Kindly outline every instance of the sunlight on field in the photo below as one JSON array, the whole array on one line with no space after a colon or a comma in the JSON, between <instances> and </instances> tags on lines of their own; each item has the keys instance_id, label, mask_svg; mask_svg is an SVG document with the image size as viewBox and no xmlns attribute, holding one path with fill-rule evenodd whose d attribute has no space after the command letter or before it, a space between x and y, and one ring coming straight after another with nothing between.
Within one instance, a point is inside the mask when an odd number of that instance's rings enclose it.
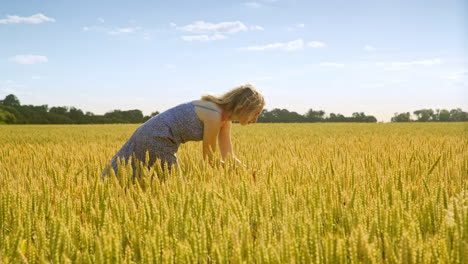
<instances>
[{"instance_id":1,"label":"sunlight on field","mask_svg":"<svg viewBox=\"0 0 468 264\"><path fill-rule=\"evenodd\" d=\"M202 161L201 142L184 144L177 154L183 171L154 177L154 170L144 171L146 175L134 184L125 169L116 177L101 181L101 170L138 126L134 125L104 125L0 126L0 263L76 262L81 263L210 263L351 263L432 263L437 262L466 263L468 246L468 123L411 123L407 124L257 124L243 127L235 125L233 129L233 143L237 156L248 165L247 170L229 165L224 168L211 168Z\"/></svg>"}]
</instances>

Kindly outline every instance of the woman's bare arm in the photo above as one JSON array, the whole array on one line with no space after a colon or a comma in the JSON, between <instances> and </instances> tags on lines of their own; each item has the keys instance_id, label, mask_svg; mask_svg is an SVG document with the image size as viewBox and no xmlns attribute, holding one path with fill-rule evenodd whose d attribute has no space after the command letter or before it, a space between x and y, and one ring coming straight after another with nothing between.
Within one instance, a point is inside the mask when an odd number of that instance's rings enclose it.
<instances>
[{"instance_id":1,"label":"woman's bare arm","mask_svg":"<svg viewBox=\"0 0 468 264\"><path fill-rule=\"evenodd\" d=\"M230 158L236 163L234 164L240 165L244 167L247 167L240 160L235 157L232 146L231 139L231 131L232 123L231 121L227 121L221 128L218 137L218 141L223 161L226 161L226 159Z\"/></svg>"},{"instance_id":2,"label":"woman's bare arm","mask_svg":"<svg viewBox=\"0 0 468 264\"><path fill-rule=\"evenodd\" d=\"M213 164L215 160L214 154L216 151L216 147L217 143L216 140L220 131L221 121L220 115L215 113L211 114L205 115L204 119L204 123L203 146L203 155L204 159L208 161L211 164Z\"/></svg>"},{"instance_id":3,"label":"woman's bare arm","mask_svg":"<svg viewBox=\"0 0 468 264\"><path fill-rule=\"evenodd\" d=\"M223 160L226 160L227 157L230 156L234 159L234 155L232 147L231 138L231 130L232 122L230 121L226 121L221 127L218 136L218 141L221 154Z\"/></svg>"}]
</instances>

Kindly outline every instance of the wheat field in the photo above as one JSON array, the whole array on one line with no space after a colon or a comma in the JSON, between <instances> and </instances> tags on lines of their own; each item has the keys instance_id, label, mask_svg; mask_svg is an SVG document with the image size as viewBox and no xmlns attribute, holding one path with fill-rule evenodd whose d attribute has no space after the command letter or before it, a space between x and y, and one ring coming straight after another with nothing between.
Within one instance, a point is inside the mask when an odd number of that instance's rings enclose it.
<instances>
[{"instance_id":1,"label":"wheat field","mask_svg":"<svg viewBox=\"0 0 468 264\"><path fill-rule=\"evenodd\" d=\"M122 168L117 176L101 180L102 168L136 129L138 125L110 125L0 126L0 263L468 263L468 123L421 123L393 124L257 124L246 126L234 125L232 135L235 152L248 168L239 168L229 164L223 167L212 168L202 161L201 142L191 142L182 146L178 153L181 170L164 173L156 167L142 172L143 176L134 182L130 174L131 167Z\"/></svg>"}]
</instances>

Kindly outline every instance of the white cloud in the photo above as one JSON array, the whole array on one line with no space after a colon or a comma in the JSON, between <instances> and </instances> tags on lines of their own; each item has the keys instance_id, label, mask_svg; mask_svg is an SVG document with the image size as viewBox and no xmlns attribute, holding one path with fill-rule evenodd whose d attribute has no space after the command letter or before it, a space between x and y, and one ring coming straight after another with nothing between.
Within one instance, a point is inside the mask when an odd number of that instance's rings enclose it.
<instances>
[{"instance_id":1,"label":"white cloud","mask_svg":"<svg viewBox=\"0 0 468 264\"><path fill-rule=\"evenodd\" d=\"M293 31L304 28L305 26L305 24L304 24L300 23L302 24L298 24L288 27L287 30L289 31Z\"/></svg>"},{"instance_id":2,"label":"white cloud","mask_svg":"<svg viewBox=\"0 0 468 264\"><path fill-rule=\"evenodd\" d=\"M249 8L260 8L262 5L260 3L256 2L247 2L243 3L243 5Z\"/></svg>"},{"instance_id":3,"label":"white cloud","mask_svg":"<svg viewBox=\"0 0 468 264\"><path fill-rule=\"evenodd\" d=\"M197 21L193 23L182 27L178 27L177 29L187 32L198 34L223 34L228 33L233 34L242 31L247 31L248 27L239 21L227 22L223 22L215 24L202 21Z\"/></svg>"},{"instance_id":4,"label":"white cloud","mask_svg":"<svg viewBox=\"0 0 468 264\"><path fill-rule=\"evenodd\" d=\"M327 44L322 42L316 41L310 41L312 42L308 42L307 44L309 47L316 48L322 48L327 46Z\"/></svg>"},{"instance_id":5,"label":"white cloud","mask_svg":"<svg viewBox=\"0 0 468 264\"><path fill-rule=\"evenodd\" d=\"M324 63L320 63L319 66L328 67L341 68L345 66L345 65L341 63L327 62L322 62Z\"/></svg>"},{"instance_id":6,"label":"white cloud","mask_svg":"<svg viewBox=\"0 0 468 264\"><path fill-rule=\"evenodd\" d=\"M297 40L286 43L285 48L288 51L299 49L302 49L304 45L302 38Z\"/></svg>"},{"instance_id":7,"label":"white cloud","mask_svg":"<svg viewBox=\"0 0 468 264\"><path fill-rule=\"evenodd\" d=\"M87 27L89 26L85 26L81 29L84 31L88 31L101 32L106 32L110 31L110 29L105 27L93 26Z\"/></svg>"},{"instance_id":8,"label":"white cloud","mask_svg":"<svg viewBox=\"0 0 468 264\"><path fill-rule=\"evenodd\" d=\"M0 24L22 23L35 24L39 24L45 22L55 22L55 19L47 17L41 13L40 13L27 17L22 17L14 15L13 16L9 15L5 16L8 18L4 19L0 19Z\"/></svg>"},{"instance_id":9,"label":"white cloud","mask_svg":"<svg viewBox=\"0 0 468 264\"><path fill-rule=\"evenodd\" d=\"M175 23L171 22L169 25L172 27L176 27L178 25Z\"/></svg>"},{"instance_id":10,"label":"white cloud","mask_svg":"<svg viewBox=\"0 0 468 264\"><path fill-rule=\"evenodd\" d=\"M283 43L273 43L275 44L270 44L259 46L251 46L243 48L240 49L244 50L255 51L260 51L274 49L278 49L283 48L285 44Z\"/></svg>"},{"instance_id":11,"label":"white cloud","mask_svg":"<svg viewBox=\"0 0 468 264\"><path fill-rule=\"evenodd\" d=\"M100 23L104 23L106 21L101 17L99 17L98 20Z\"/></svg>"},{"instance_id":12,"label":"white cloud","mask_svg":"<svg viewBox=\"0 0 468 264\"><path fill-rule=\"evenodd\" d=\"M83 31L88 31L101 32L106 33L110 35L116 35L129 34L134 33L142 29L139 27L113 27L115 28L105 27L93 26L89 27L85 26L81 29L83 29Z\"/></svg>"},{"instance_id":13,"label":"white cloud","mask_svg":"<svg viewBox=\"0 0 468 264\"><path fill-rule=\"evenodd\" d=\"M377 49L373 46L369 45L365 45L364 49L367 51L373 51Z\"/></svg>"},{"instance_id":14,"label":"white cloud","mask_svg":"<svg viewBox=\"0 0 468 264\"><path fill-rule=\"evenodd\" d=\"M181 38L185 41L190 41L188 42L195 41L199 41L204 42L218 40L224 39L228 38L224 35L220 34L215 34L210 36L208 35L194 35L182 36Z\"/></svg>"},{"instance_id":15,"label":"white cloud","mask_svg":"<svg viewBox=\"0 0 468 264\"><path fill-rule=\"evenodd\" d=\"M381 66L382 67L386 70L390 70L394 71L401 70L406 70L412 67L413 66L431 66L439 64L443 63L441 62L443 61L437 58L436 59L420 60L415 61L399 62L382 62L376 63L377 66Z\"/></svg>"},{"instance_id":16,"label":"white cloud","mask_svg":"<svg viewBox=\"0 0 468 264\"><path fill-rule=\"evenodd\" d=\"M201 21L197 21L193 23L185 26L180 27L176 27L175 23L171 23L171 26L179 30L192 33L199 35L187 35L180 37L186 41L202 41L204 42L216 40L225 39L228 37L224 34L234 34L243 31L261 31L265 29L259 25L255 25L248 27L240 21L225 22L217 23L218 24Z\"/></svg>"},{"instance_id":17,"label":"white cloud","mask_svg":"<svg viewBox=\"0 0 468 264\"><path fill-rule=\"evenodd\" d=\"M302 39L292 41L283 43L276 43L259 46L252 46L244 48L241 48L241 50L256 51L271 50L278 49L287 51L291 51L295 50L302 49L304 45L304 43Z\"/></svg>"},{"instance_id":18,"label":"white cloud","mask_svg":"<svg viewBox=\"0 0 468 264\"><path fill-rule=\"evenodd\" d=\"M296 50L301 49L305 46L304 41L301 39L283 43L275 43L258 46L251 46L243 48L240 49L242 50L255 51L258 51L280 49L288 51ZM327 44L322 42L317 41L313 41L306 44L308 47L315 48L322 48L327 46Z\"/></svg>"},{"instance_id":19,"label":"white cloud","mask_svg":"<svg viewBox=\"0 0 468 264\"><path fill-rule=\"evenodd\" d=\"M13 57L8 58L10 59L8 60L19 64L29 64L44 63L48 62L48 58L46 56L34 55L17 55Z\"/></svg>"},{"instance_id":20,"label":"white cloud","mask_svg":"<svg viewBox=\"0 0 468 264\"><path fill-rule=\"evenodd\" d=\"M138 27L128 27L118 28L118 27L108 31L107 33L111 35L117 35L133 33L141 29Z\"/></svg>"},{"instance_id":21,"label":"white cloud","mask_svg":"<svg viewBox=\"0 0 468 264\"><path fill-rule=\"evenodd\" d=\"M262 31L265 29L263 27L256 25L254 26L250 26L250 31Z\"/></svg>"}]
</instances>

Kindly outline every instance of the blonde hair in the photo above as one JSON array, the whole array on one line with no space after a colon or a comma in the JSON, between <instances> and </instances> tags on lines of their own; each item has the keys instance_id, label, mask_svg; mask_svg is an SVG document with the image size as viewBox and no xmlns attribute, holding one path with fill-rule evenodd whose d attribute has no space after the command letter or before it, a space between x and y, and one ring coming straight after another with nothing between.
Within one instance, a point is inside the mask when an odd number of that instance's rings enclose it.
<instances>
[{"instance_id":1,"label":"blonde hair","mask_svg":"<svg viewBox=\"0 0 468 264\"><path fill-rule=\"evenodd\" d=\"M210 101L219 105L226 111L231 115L235 115L237 116L245 114L249 114L255 111L264 107L265 103L263 96L256 90L254 86L250 84L246 84L235 88L221 96L206 95L202 96L202 100Z\"/></svg>"}]
</instances>

